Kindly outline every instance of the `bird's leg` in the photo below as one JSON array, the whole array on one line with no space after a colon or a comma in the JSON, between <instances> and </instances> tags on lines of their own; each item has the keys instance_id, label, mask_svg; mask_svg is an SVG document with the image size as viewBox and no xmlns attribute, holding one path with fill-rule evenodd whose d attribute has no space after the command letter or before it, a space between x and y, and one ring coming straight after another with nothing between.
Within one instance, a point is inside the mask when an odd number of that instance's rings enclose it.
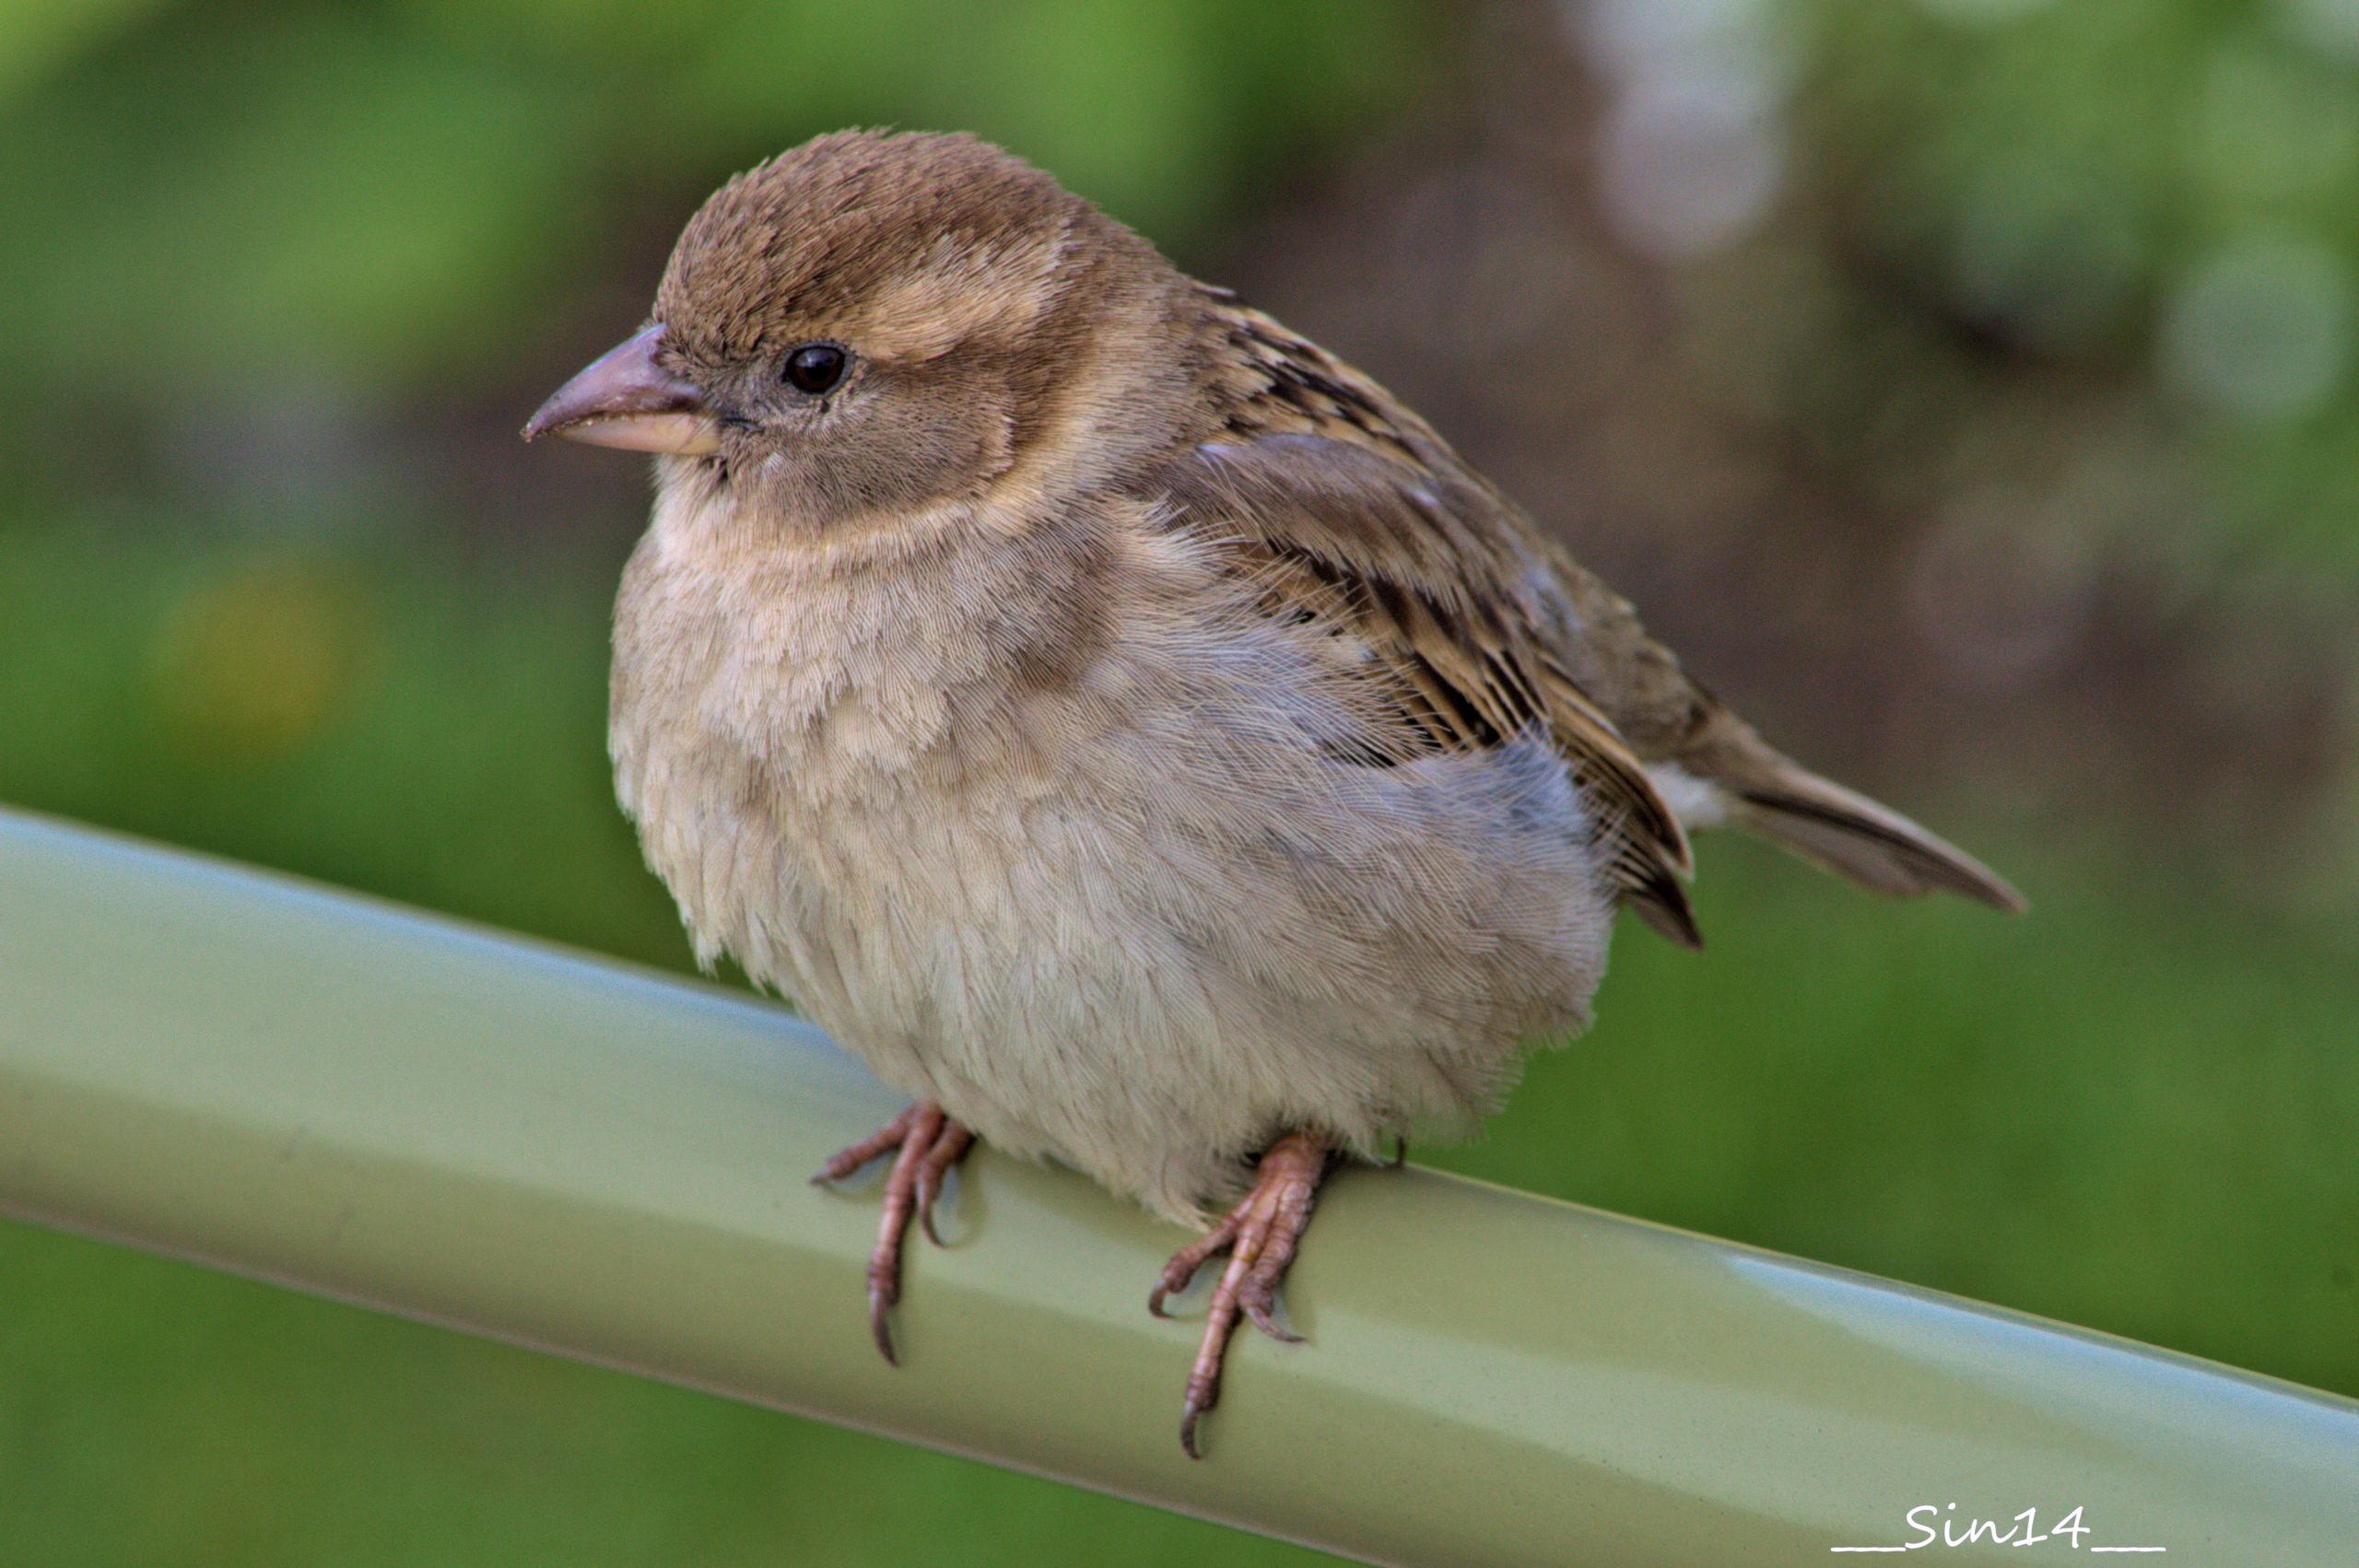
<instances>
[{"instance_id":1,"label":"bird's leg","mask_svg":"<svg viewBox=\"0 0 2359 1568\"><path fill-rule=\"evenodd\" d=\"M1336 1153L1331 1140L1307 1129L1281 1137L1260 1159L1255 1187L1204 1236L1172 1257L1149 1297L1149 1311L1161 1317L1168 1294L1185 1289L1204 1262L1226 1250L1229 1258L1209 1303L1203 1338L1188 1382L1180 1437L1190 1457L1201 1457L1195 1433L1201 1416L1217 1402L1226 1348L1241 1313L1267 1334L1286 1342L1301 1340L1273 1318L1276 1293L1309 1221L1316 1193Z\"/></svg>"},{"instance_id":2,"label":"bird's leg","mask_svg":"<svg viewBox=\"0 0 2359 1568\"><path fill-rule=\"evenodd\" d=\"M930 1101L918 1101L875 1133L838 1152L813 1178L815 1186L839 1180L889 1152L894 1157L884 1184L879 1233L866 1272L874 1340L888 1363L898 1365L889 1329L889 1314L898 1296L902 1244L913 1214L936 1246L943 1245L933 1222L933 1208L945 1175L971 1148L974 1134Z\"/></svg>"}]
</instances>

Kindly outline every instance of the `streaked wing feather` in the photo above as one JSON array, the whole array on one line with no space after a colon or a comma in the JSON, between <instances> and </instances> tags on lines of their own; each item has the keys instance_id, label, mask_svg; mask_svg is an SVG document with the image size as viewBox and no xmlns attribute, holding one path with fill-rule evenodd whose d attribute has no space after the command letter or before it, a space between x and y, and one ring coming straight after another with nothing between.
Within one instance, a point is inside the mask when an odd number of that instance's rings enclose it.
<instances>
[{"instance_id":1,"label":"streaked wing feather","mask_svg":"<svg viewBox=\"0 0 2359 1568\"><path fill-rule=\"evenodd\" d=\"M1436 750L1498 746L1537 731L1551 739L1581 782L1623 895L1661 931L1693 945L1698 939L1681 880L1692 864L1685 836L1627 742L1574 673L1586 660L1572 639L1554 553L1513 506L1463 465L1429 429L1355 371L1257 313L1225 305L1228 342L1214 388L1221 433L1180 456L1156 481L1174 525L1226 540L1273 614L1314 617L1350 635L1368 652L1371 675L1396 718L1397 760Z\"/></svg>"}]
</instances>

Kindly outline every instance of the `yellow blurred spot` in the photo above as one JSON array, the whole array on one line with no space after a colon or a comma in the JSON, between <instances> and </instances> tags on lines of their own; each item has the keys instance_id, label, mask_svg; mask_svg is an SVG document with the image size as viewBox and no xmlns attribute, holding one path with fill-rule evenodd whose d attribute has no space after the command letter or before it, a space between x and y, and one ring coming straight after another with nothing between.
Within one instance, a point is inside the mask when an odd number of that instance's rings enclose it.
<instances>
[{"instance_id":1,"label":"yellow blurred spot","mask_svg":"<svg viewBox=\"0 0 2359 1568\"><path fill-rule=\"evenodd\" d=\"M152 692L168 732L189 749L226 760L266 763L289 754L320 730L355 681L365 638L365 614L357 584L314 562L264 556L241 562L186 594L159 625L154 647Z\"/></svg>"}]
</instances>

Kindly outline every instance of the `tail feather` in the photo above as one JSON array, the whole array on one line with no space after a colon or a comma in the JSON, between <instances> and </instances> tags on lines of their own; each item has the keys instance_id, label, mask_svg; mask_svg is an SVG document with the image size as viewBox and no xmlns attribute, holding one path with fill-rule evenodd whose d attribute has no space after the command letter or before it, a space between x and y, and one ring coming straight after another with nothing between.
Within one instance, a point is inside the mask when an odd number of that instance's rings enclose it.
<instances>
[{"instance_id":1,"label":"tail feather","mask_svg":"<svg viewBox=\"0 0 2359 1568\"><path fill-rule=\"evenodd\" d=\"M1805 769L1761 742L1748 729L1718 737L1718 743L1681 760L1687 768L1716 785L1725 797L1731 821L1872 891L1897 896L1948 891L2008 912L2022 912L2028 903L2017 890L1980 861L1893 810Z\"/></svg>"},{"instance_id":2,"label":"tail feather","mask_svg":"<svg viewBox=\"0 0 2359 1568\"><path fill-rule=\"evenodd\" d=\"M1804 774L1800 789L1738 792L1737 818L1745 827L1875 892L1909 896L1942 889L2009 912L2023 912L2028 903L2017 890L1978 860L1897 813L1829 781Z\"/></svg>"}]
</instances>

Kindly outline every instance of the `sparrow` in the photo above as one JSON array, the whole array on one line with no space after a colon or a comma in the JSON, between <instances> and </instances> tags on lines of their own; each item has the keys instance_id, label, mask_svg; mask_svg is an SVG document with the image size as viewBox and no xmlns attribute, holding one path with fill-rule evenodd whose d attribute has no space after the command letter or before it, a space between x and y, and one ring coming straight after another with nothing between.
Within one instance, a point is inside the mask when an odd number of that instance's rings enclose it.
<instances>
[{"instance_id":1,"label":"sparrow","mask_svg":"<svg viewBox=\"0 0 2359 1568\"><path fill-rule=\"evenodd\" d=\"M913 1097L904 1114L827 1164L820 1183L889 1158L867 1289L874 1340L889 1362L904 1236L975 1141L1069 1165L1164 1218L1203 1229L1154 1283L1149 1311L1223 1258L1183 1397L1181 1445L1192 1456L1239 1320L1285 1340L1276 1295L1331 1169L1409 1134L1465 1129L1495 1106L1528 1043L1565 1040L1586 1025L1618 909L1693 947L1690 832L1726 824L1761 835L1882 894L1948 891L2012 911L2023 899L1985 866L1904 817L1789 760L1690 676L1633 613L1383 386L1225 289L1190 279L1137 234L1011 154L965 135L851 131L818 137L729 181L692 216L671 255L644 327L558 390L523 430L657 455L652 521L624 569L615 614L609 741L618 795L706 966L728 954Z\"/></svg>"}]
</instances>

